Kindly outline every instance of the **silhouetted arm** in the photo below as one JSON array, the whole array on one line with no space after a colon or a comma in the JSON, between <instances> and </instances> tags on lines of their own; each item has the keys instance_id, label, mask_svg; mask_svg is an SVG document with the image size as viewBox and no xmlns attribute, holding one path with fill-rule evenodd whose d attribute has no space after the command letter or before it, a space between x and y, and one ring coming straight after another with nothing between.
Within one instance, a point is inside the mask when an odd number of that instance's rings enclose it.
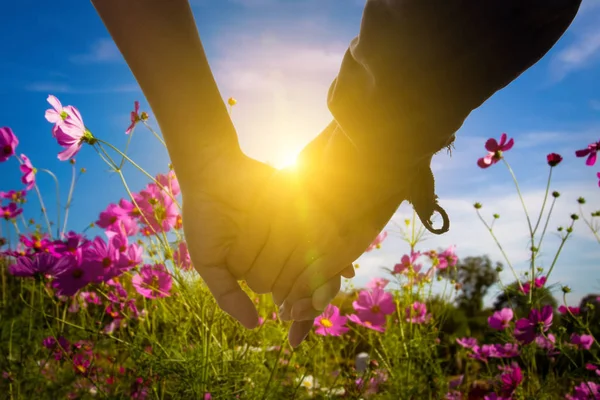
<instances>
[{"instance_id":1,"label":"silhouetted arm","mask_svg":"<svg viewBox=\"0 0 600 400\"><path fill-rule=\"evenodd\" d=\"M217 148L240 152L237 136L208 64L188 0L92 0L93 4L133 73L156 116L167 145L170 156L182 185L187 186L189 182L195 182L203 171L210 155L219 153L212 150ZM209 147L211 151L204 152Z\"/></svg>"}]
</instances>

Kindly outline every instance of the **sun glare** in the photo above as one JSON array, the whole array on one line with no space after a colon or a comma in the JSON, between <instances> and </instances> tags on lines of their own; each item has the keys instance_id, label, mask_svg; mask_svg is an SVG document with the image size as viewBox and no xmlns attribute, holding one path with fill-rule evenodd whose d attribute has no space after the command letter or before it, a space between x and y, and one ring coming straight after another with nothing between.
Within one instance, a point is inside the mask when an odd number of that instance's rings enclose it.
<instances>
[{"instance_id":1,"label":"sun glare","mask_svg":"<svg viewBox=\"0 0 600 400\"><path fill-rule=\"evenodd\" d=\"M276 168L281 170L282 169L295 166L297 161L298 153L299 152L290 152L286 153L282 153L279 158L278 162L276 164Z\"/></svg>"}]
</instances>

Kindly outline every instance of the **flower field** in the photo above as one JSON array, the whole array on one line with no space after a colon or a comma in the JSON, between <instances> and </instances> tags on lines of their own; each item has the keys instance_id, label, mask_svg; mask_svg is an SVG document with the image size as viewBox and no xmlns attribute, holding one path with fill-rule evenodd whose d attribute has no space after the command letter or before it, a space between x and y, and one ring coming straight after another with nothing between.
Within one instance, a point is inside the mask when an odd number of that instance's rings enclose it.
<instances>
[{"instance_id":1,"label":"flower field","mask_svg":"<svg viewBox=\"0 0 600 400\"><path fill-rule=\"evenodd\" d=\"M383 276L373 277L367 287L342 291L314 322L314 328L304 343L294 350L286 341L290 323L280 320L269 295L252 295L261 314L260 327L248 331L219 309L212 296L194 270L183 236L180 189L173 170L147 177L147 187L132 193L122 168L126 164L142 170L126 153L137 129L146 128L164 145L161 135L148 124L149 116L135 103L130 125L123 128L129 139L123 151L93 134L78 109L48 96L48 145L53 139L62 149L57 156L74 170L67 204L53 221L45 211L43 220L33 221L23 214L22 204L49 201L37 187L38 168L19 146L18 133L7 127L0 127L0 163L13 163L15 174L21 174L22 187L1 188L0 218L0 399L455 399L600 399L600 295L588 295L578 307L566 306L570 288L562 286L560 299L555 299L549 289L554 268L574 229L586 230L600 242L600 210L583 211L587 201L581 197L563 227L549 228L547 221L561 193L549 190L553 168L560 168L561 154L547 154L548 187L539 218L527 218L530 231L530 271L524 276L517 275L508 259L493 264L486 256L460 258L460 244L443 250L422 248L423 229L415 218L406 221L400 232L411 249ZM73 160L83 146L91 146L121 180L130 195L106 206L93 225L105 232L98 236L67 230L69 205L82 171ZM518 183L505 155L519 142L502 133L500 140L490 139L482 145L483 156L476 163L481 168L507 167L520 195ZM551 229L562 238L549 269L538 268L539 248ZM600 142L594 142L576 153L585 172L595 165ZM484 307L483 297L493 284L504 290L492 307ZM493 241L497 215L488 223L481 214L482 204L474 203L474 212L489 231ZM366 251L375 252L388 235L384 230ZM513 282L500 282L499 273L508 267L513 273ZM432 291L433 281L443 282L443 292Z\"/></svg>"}]
</instances>

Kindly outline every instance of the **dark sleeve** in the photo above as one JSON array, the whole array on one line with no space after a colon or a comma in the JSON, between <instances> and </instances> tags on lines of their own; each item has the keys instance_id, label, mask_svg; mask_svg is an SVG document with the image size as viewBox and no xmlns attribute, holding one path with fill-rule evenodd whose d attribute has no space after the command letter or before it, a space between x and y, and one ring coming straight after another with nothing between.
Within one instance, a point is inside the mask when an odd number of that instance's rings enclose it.
<instances>
[{"instance_id":1,"label":"dark sleeve","mask_svg":"<svg viewBox=\"0 0 600 400\"><path fill-rule=\"evenodd\" d=\"M345 55L338 75L329 89L328 106L335 119L345 133L369 156L384 160L397 159L422 160L452 143L455 133L472 110L478 107L497 91L506 86L543 57L555 44L572 22L581 4L581 0L367 0L359 34L351 43Z\"/></svg>"}]
</instances>

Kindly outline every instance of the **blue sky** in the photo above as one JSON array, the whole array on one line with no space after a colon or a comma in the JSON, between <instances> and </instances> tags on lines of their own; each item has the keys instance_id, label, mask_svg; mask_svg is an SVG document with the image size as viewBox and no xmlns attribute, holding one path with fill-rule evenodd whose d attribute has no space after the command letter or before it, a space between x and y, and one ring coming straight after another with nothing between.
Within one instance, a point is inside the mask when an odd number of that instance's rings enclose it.
<instances>
[{"instance_id":1,"label":"blue sky","mask_svg":"<svg viewBox=\"0 0 600 400\"><path fill-rule=\"evenodd\" d=\"M600 0L584 0L580 14L565 36L545 58L473 113L458 133L453 157L440 153L433 162L440 202L451 217L451 231L442 237L430 237L420 249L443 248L456 243L459 256L487 254L494 260L506 262L471 207L476 200L484 204L483 215L501 214L495 232L518 272L527 267L527 233L525 219L508 172L501 164L484 171L475 166L477 158L485 155L484 140L506 132L517 141L513 150L506 155L519 180L526 204L534 217L539 212L547 175L545 154L559 151L566 159L555 171L552 189L562 192L549 225L551 230L568 223L570 214L577 211L577 196L587 198L586 213L600 208L600 192L596 177L600 163L591 169L574 156L574 151L600 139L600 22ZM254 158L281 166L319 133L331 118L326 106L327 89L337 72L348 42L357 34L364 0L222 0L191 0L202 40L223 97L235 96L239 102L233 113L243 150ZM70 177L70 165L56 160L59 147L54 141L44 115L48 93L56 95L64 103L78 107L92 133L122 147L126 138L124 134L134 100L140 100L143 110L150 111L133 77L89 1L72 0L55 3L23 0L4 4L0 24L3 33L0 48L0 126L10 126L20 138L19 152L29 156L36 167L50 169L59 176L64 203ZM550 280L571 286L570 304L589 292L600 293L600 247L582 221L578 221L573 239L567 243ZM69 228L80 230L91 222L105 206L125 195L122 185L90 148L84 148L78 157L78 166L88 170L79 183L72 208ZM411 216L411 208L404 203L388 227L390 236L381 249L361 256L354 284L361 286L380 272L380 266L392 267L409 248L400 240L396 224ZM129 154L152 174L167 170L168 158L165 150L145 131L138 128ZM15 161L0 165L0 191L21 187ZM37 176L51 216L55 209L55 187L49 176L41 174ZM549 267L558 242L550 233L542 252L541 266ZM131 168L125 170L133 190L139 190L148 182ZM33 197L25 212L39 220L39 206ZM504 273L505 282L510 281L510 274Z\"/></svg>"}]
</instances>

